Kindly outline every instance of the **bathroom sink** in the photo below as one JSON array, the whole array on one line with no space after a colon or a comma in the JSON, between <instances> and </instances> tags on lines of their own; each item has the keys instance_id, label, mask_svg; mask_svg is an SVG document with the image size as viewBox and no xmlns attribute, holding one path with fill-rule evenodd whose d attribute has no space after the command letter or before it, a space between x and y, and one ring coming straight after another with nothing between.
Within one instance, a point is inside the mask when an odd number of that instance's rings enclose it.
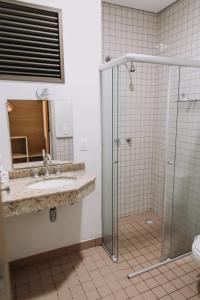
<instances>
[{"instance_id":1,"label":"bathroom sink","mask_svg":"<svg viewBox=\"0 0 200 300\"><path fill-rule=\"evenodd\" d=\"M38 190L44 189L48 189L61 187L65 187L73 185L73 184L76 180L77 179L73 177L69 177L67 178L50 178L35 182L28 185L28 188L33 189L40 189Z\"/></svg>"}]
</instances>

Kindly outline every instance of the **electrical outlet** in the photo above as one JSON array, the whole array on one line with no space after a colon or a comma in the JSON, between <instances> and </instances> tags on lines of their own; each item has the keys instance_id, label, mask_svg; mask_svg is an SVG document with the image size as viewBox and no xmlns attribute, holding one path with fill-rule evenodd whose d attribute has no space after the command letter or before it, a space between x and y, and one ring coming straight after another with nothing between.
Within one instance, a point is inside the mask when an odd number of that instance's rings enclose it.
<instances>
[{"instance_id":1,"label":"electrical outlet","mask_svg":"<svg viewBox=\"0 0 200 300\"><path fill-rule=\"evenodd\" d=\"M88 142L87 138L82 138L81 141L80 146L80 150L83 151L87 151L88 149Z\"/></svg>"}]
</instances>

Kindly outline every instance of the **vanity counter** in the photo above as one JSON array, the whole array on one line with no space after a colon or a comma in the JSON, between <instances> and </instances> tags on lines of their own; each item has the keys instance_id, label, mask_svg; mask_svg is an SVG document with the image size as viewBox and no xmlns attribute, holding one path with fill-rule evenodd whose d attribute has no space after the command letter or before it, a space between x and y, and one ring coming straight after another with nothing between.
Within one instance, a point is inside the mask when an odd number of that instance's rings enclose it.
<instances>
[{"instance_id":1,"label":"vanity counter","mask_svg":"<svg viewBox=\"0 0 200 300\"><path fill-rule=\"evenodd\" d=\"M28 213L40 211L47 208L58 207L65 206L63 205L73 204L79 201L92 192L95 188L95 177L88 174L83 170L78 170L80 171L64 172L60 175L53 175L49 177L53 179L64 178L75 178L75 180L68 186L53 187L44 189L33 189L29 187L29 185L43 180L45 181L48 178L41 176L37 179L29 177L19 178L15 179L11 179L9 183L10 189L10 193L4 192L2 193L3 213L5 217L9 217Z\"/></svg>"}]
</instances>

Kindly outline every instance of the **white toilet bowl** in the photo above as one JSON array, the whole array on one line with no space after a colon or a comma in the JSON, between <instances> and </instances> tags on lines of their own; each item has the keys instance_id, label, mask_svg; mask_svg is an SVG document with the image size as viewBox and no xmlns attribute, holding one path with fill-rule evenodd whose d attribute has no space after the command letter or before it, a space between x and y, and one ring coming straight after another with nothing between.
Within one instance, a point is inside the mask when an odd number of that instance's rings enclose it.
<instances>
[{"instance_id":1,"label":"white toilet bowl","mask_svg":"<svg viewBox=\"0 0 200 300\"><path fill-rule=\"evenodd\" d=\"M200 264L200 235L199 235L195 237L192 245L192 253L197 262Z\"/></svg>"}]
</instances>

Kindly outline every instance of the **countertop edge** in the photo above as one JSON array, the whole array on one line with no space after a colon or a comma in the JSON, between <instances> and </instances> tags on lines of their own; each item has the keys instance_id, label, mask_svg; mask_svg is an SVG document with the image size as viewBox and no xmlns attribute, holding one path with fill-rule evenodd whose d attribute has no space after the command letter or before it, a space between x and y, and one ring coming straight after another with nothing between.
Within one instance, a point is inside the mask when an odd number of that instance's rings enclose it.
<instances>
[{"instance_id":1,"label":"countertop edge","mask_svg":"<svg viewBox=\"0 0 200 300\"><path fill-rule=\"evenodd\" d=\"M88 180L85 184L74 190L63 191L54 193L50 193L46 195L41 195L31 198L27 198L13 201L9 202L3 202L3 214L6 219L13 216L17 216L33 212L38 212L42 210L54 207L58 207L75 204L95 190L96 180L95 177L90 180Z\"/></svg>"}]
</instances>

